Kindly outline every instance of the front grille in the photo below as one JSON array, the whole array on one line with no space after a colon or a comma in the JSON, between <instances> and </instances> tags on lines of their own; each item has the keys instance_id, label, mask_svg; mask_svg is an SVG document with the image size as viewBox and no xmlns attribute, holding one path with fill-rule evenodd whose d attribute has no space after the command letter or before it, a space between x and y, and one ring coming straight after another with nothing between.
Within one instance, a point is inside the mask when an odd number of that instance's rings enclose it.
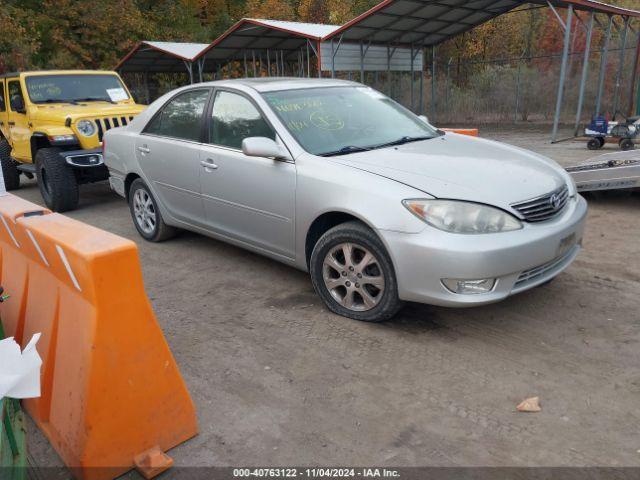
<instances>
[{"instance_id":1,"label":"front grille","mask_svg":"<svg viewBox=\"0 0 640 480\"><path fill-rule=\"evenodd\" d=\"M578 248L578 246L575 246L562 256L540 266L532 268L521 273L516 282L514 288L521 287L553 273L565 267L567 263L573 256Z\"/></svg>"},{"instance_id":2,"label":"front grille","mask_svg":"<svg viewBox=\"0 0 640 480\"><path fill-rule=\"evenodd\" d=\"M546 195L510 205L523 216L526 221L531 222L540 222L551 219L561 212L565 207L569 199L569 192L566 184L560 188Z\"/></svg>"},{"instance_id":3,"label":"front grille","mask_svg":"<svg viewBox=\"0 0 640 480\"><path fill-rule=\"evenodd\" d=\"M112 117L106 117L93 119L97 126L99 142L102 142L104 133L112 128L115 128L128 125L128 123L135 117L131 116L116 116Z\"/></svg>"}]
</instances>

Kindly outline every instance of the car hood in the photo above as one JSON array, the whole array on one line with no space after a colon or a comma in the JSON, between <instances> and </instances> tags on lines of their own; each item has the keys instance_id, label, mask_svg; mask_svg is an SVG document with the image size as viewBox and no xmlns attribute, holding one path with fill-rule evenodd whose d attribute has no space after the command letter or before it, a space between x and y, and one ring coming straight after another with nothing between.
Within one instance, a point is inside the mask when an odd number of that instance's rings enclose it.
<instances>
[{"instance_id":1,"label":"car hood","mask_svg":"<svg viewBox=\"0 0 640 480\"><path fill-rule=\"evenodd\" d=\"M508 209L510 204L544 195L560 187L566 181L559 166L551 160L519 148L496 142L450 133L437 138L395 147L331 158L333 161L392 179L422 191L436 198L457 199L489 204Z\"/></svg>"},{"instance_id":2,"label":"car hood","mask_svg":"<svg viewBox=\"0 0 640 480\"><path fill-rule=\"evenodd\" d=\"M72 123L84 118L98 118L111 116L132 115L136 115L144 110L144 106L130 103L114 104L99 102L88 102L77 105L64 104L46 105L38 105L32 112L31 117L32 121L43 122L54 124L64 124L69 117Z\"/></svg>"}]
</instances>

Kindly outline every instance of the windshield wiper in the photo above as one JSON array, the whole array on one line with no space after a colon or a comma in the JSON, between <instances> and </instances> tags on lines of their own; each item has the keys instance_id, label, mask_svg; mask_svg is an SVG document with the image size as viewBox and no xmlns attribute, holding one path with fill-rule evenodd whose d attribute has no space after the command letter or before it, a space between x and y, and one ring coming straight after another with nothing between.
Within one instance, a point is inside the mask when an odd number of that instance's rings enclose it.
<instances>
[{"instance_id":1,"label":"windshield wiper","mask_svg":"<svg viewBox=\"0 0 640 480\"><path fill-rule=\"evenodd\" d=\"M86 97L88 98L75 99L76 102L81 102L98 101L107 102L112 104L116 104L118 103L114 101L110 99L109 99L94 97Z\"/></svg>"},{"instance_id":2,"label":"windshield wiper","mask_svg":"<svg viewBox=\"0 0 640 480\"><path fill-rule=\"evenodd\" d=\"M414 137L408 136L404 136L399 139L389 142L381 144L371 147L371 149L377 149L386 147L403 145L408 143L426 140L429 140L437 137L433 136L420 136Z\"/></svg>"},{"instance_id":3,"label":"windshield wiper","mask_svg":"<svg viewBox=\"0 0 640 480\"><path fill-rule=\"evenodd\" d=\"M324 157L344 155L352 153L369 151L371 149L367 147L351 146L345 146L339 150L320 154L318 155Z\"/></svg>"}]
</instances>

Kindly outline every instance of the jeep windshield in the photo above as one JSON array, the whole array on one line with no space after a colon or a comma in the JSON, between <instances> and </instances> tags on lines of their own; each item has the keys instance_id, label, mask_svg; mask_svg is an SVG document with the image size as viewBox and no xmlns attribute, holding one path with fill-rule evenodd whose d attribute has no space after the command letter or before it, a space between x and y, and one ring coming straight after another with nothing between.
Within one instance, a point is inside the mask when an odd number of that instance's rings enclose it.
<instances>
[{"instance_id":1,"label":"jeep windshield","mask_svg":"<svg viewBox=\"0 0 640 480\"><path fill-rule=\"evenodd\" d=\"M321 156L337 156L431 139L440 135L438 131L399 104L377 91L368 87L327 87L269 92L263 94L273 110L304 149L310 153Z\"/></svg>"},{"instance_id":2,"label":"jeep windshield","mask_svg":"<svg viewBox=\"0 0 640 480\"><path fill-rule=\"evenodd\" d=\"M130 97L120 79L114 75L76 74L66 74L62 75L41 75L27 76L25 80L28 94L31 102L35 104L92 102L90 101L115 103L124 100L128 100Z\"/></svg>"}]
</instances>

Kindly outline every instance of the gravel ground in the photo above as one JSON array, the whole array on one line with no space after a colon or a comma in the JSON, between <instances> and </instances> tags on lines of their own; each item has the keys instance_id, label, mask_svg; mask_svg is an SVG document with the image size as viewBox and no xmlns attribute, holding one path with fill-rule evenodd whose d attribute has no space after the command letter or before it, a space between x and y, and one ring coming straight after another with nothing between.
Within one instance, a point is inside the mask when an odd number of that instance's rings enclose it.
<instances>
[{"instance_id":1,"label":"gravel ground","mask_svg":"<svg viewBox=\"0 0 640 480\"><path fill-rule=\"evenodd\" d=\"M570 268L550 284L490 306L461 310L410 304L392 322L383 324L364 324L334 316L322 307L306 274L229 245L190 233L162 245L144 243L134 230L125 201L110 193L106 184L83 189L83 206L69 216L134 240L139 247L148 295L195 401L199 415L200 435L170 452L177 465L220 466L271 465L496 466L640 466L640 347L640 195L610 195L589 199L590 210L583 252ZM567 165L593 156L580 141L550 145L548 128L482 128L481 135L539 151ZM59 460L36 429L30 428L31 453L39 465L59 465ZM523 398L540 395L543 411L537 414L516 414L515 407ZM31 184L17 193L24 198L41 203L37 188Z\"/></svg>"}]
</instances>

